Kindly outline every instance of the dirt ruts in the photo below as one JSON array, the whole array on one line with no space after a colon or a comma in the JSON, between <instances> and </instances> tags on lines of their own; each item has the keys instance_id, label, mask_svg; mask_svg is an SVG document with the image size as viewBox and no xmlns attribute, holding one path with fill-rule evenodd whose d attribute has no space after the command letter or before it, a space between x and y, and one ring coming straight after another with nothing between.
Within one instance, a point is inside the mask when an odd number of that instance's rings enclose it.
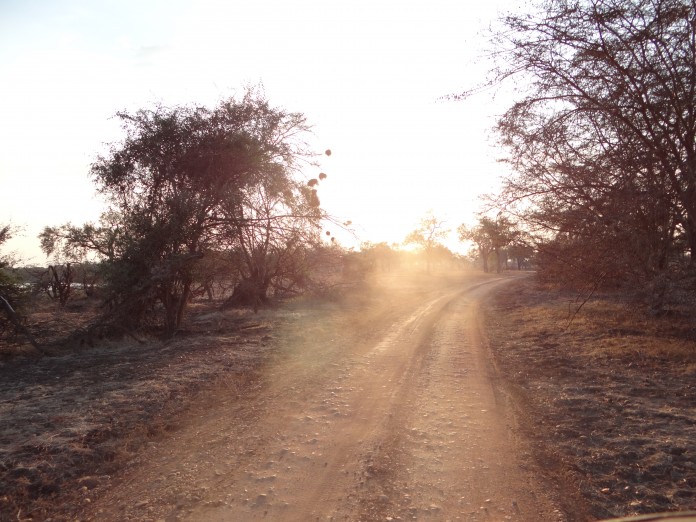
<instances>
[{"instance_id":1,"label":"dirt ruts","mask_svg":"<svg viewBox=\"0 0 696 522\"><path fill-rule=\"evenodd\" d=\"M226 401L218 397L215 406L206 405L183 429L145 451L136 465L84 511L84 518L94 520L429 520L567 520L557 507L555 487L538 481L533 463L522 442L514 438L509 407L491 386L489 353L480 329L478 304L505 279L480 281L460 277L434 289L394 293L394 301L378 309L358 306L348 313L301 313L277 332L278 355L265 366L259 393Z\"/></svg>"}]
</instances>

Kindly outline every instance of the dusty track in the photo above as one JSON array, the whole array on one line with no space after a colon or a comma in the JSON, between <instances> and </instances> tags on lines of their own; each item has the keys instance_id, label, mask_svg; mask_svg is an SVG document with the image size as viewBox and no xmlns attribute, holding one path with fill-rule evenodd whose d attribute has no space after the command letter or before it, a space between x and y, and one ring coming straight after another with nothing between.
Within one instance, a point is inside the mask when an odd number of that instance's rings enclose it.
<instances>
[{"instance_id":1,"label":"dusty track","mask_svg":"<svg viewBox=\"0 0 696 522\"><path fill-rule=\"evenodd\" d=\"M547 493L552 493L548 487L538 484L520 457L521 445L512 437L510 412L491 385L488 351L479 327L478 304L505 279L451 287L399 305L399 314L359 335L346 335L351 341L317 337L314 344L334 344L333 348L288 349L265 369L263 389L256 396L220 402L199 414L189 426L147 451L138 467L90 507L84 518L99 520L179 520L202 521L229 520L517 520L532 521L565 520Z\"/></svg>"}]
</instances>

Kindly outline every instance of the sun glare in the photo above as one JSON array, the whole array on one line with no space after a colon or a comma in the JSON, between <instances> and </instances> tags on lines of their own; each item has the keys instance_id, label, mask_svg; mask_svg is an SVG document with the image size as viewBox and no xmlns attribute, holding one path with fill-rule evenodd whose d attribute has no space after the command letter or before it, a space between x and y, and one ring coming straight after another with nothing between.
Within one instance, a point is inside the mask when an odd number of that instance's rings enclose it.
<instances>
[{"instance_id":1,"label":"sun glare","mask_svg":"<svg viewBox=\"0 0 696 522\"><path fill-rule=\"evenodd\" d=\"M32 259L40 258L36 236L42 227L72 221L78 223L97 219L101 209L88 174L90 163L108 142L123 139L112 117L116 111L151 107L154 103L213 105L218 100L241 91L244 85L260 83L273 104L304 113L313 126L320 151L330 147L332 155L323 157L322 168L328 177L320 185L321 203L329 213L354 223L356 247L362 241L399 243L429 208L456 225L471 218L478 206L477 195L494 189L499 167L487 136L499 103L488 97L454 103L438 99L476 84L485 76L487 65L479 60L483 40L477 36L503 3L494 3L464 14L448 2L412 2L396 10L369 2L330 6L313 1L289 4L271 1L243 5L171 2L164 11L140 6L128 1L107 12L91 6L76 10L61 2L44 15L19 6L7 11L0 35L0 50L14 50L0 55L0 65L8 81L0 104L2 148L0 171L5 195L0 220L24 227L25 234L8 245ZM264 38L259 38L255 28L264 20ZM319 172L307 172L308 180Z\"/></svg>"}]
</instances>

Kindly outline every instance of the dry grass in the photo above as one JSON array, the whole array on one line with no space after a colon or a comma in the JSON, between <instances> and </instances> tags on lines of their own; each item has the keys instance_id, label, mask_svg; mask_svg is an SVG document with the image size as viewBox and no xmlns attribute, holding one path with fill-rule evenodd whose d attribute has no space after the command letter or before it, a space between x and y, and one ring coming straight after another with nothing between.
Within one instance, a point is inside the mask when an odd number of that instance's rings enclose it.
<instances>
[{"instance_id":1,"label":"dry grass","mask_svg":"<svg viewBox=\"0 0 696 522\"><path fill-rule=\"evenodd\" d=\"M581 492L588 513L597 518L696 508L696 404L693 399L696 388L696 321L690 315L678 314L654 317L614 295L596 296L576 314L576 296L541 288L531 279L504 289L490 304L486 317L492 346L505 388L524 408L520 428L534 443L537 460L545 465L550 476Z\"/></svg>"},{"instance_id":2,"label":"dry grass","mask_svg":"<svg viewBox=\"0 0 696 522\"><path fill-rule=\"evenodd\" d=\"M70 520L95 488L107 487L114 472L131 461L143 445L178 427L181 417L196 398L213 387L224 388L227 394L239 393L253 386L255 372L269 352L269 328L261 315L233 311L222 313L209 311L198 315L181 337L165 344L153 339L141 345L133 341L107 342L96 348L65 349L62 355L47 358L17 357L0 362L0 488L0 520Z\"/></svg>"}]
</instances>

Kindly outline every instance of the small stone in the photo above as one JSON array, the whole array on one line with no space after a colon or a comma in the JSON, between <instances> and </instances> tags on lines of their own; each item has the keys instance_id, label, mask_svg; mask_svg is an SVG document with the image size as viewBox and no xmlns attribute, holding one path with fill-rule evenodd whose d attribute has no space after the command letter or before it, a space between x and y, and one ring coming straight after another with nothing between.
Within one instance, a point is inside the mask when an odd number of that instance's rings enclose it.
<instances>
[{"instance_id":1,"label":"small stone","mask_svg":"<svg viewBox=\"0 0 696 522\"><path fill-rule=\"evenodd\" d=\"M78 479L78 483L83 489L94 489L99 483L99 478L92 476L86 476Z\"/></svg>"}]
</instances>

